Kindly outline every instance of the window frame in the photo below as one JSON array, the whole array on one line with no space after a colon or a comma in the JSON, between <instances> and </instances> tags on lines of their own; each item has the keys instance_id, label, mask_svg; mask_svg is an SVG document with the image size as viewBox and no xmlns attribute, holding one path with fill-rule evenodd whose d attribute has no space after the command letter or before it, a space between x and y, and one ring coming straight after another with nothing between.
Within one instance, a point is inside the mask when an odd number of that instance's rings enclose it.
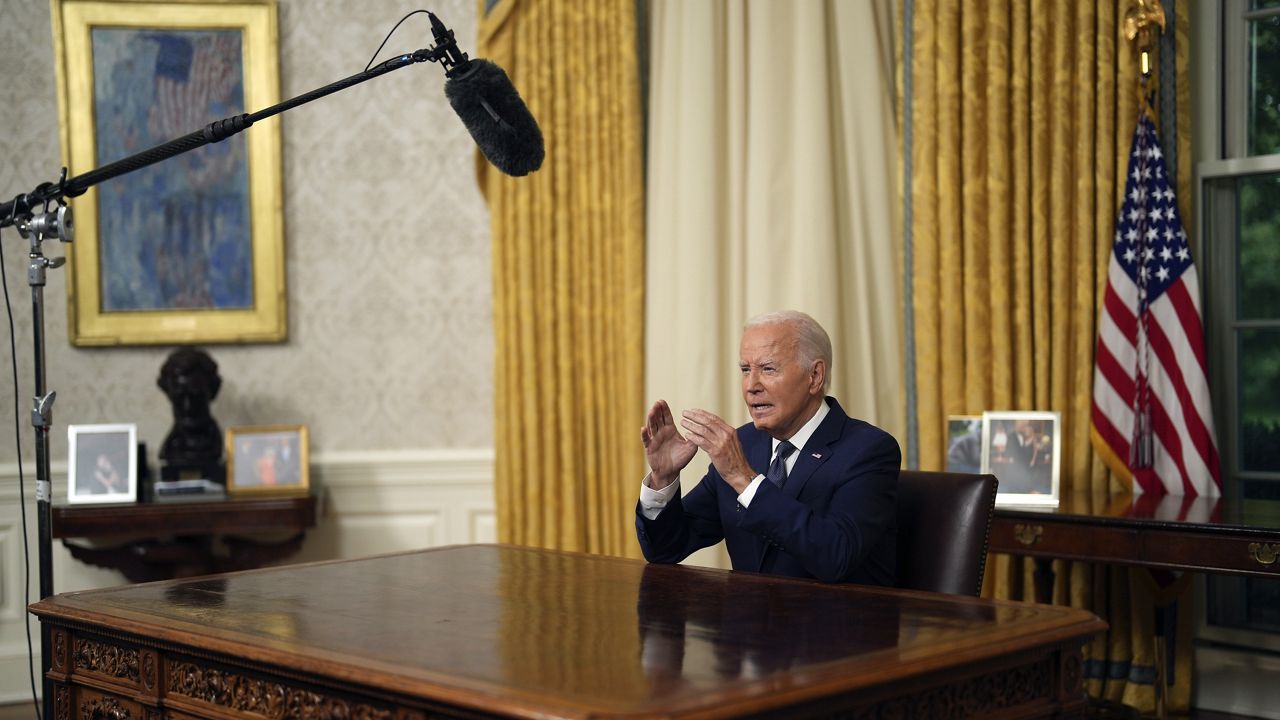
<instances>
[{"instance_id":1,"label":"window frame","mask_svg":"<svg viewBox=\"0 0 1280 720\"><path fill-rule=\"evenodd\" d=\"M1196 231L1191 240L1201 274L1202 317L1217 439L1222 466L1225 496L1242 503L1245 480L1280 482L1277 472L1241 471L1239 433L1239 330L1246 327L1280 327L1280 321L1241 320L1238 316L1238 185L1226 188L1219 183L1252 176L1280 173L1280 154L1248 156L1249 100L1249 21L1280 14L1280 7L1250 11L1248 0L1225 0L1221 3L1193 3L1193 118L1196 130L1193 134L1194 180L1192 188ZM1209 624L1210 584L1223 598L1245 596L1247 577L1206 576L1197 582L1200 605L1197 636L1243 649L1280 652L1280 635L1249 628Z\"/></svg>"},{"instance_id":2,"label":"window frame","mask_svg":"<svg viewBox=\"0 0 1280 720\"><path fill-rule=\"evenodd\" d=\"M1280 320L1245 320L1238 317L1237 255L1239 247L1237 235L1238 192L1214 187L1219 182L1280 173L1280 154L1263 156L1199 162L1196 166L1196 216L1198 220L1201 265L1204 269L1203 288L1213 291L1201 293L1204 300L1203 317L1217 437L1224 479L1224 493L1237 502L1242 500L1242 480L1259 480L1280 482L1280 473L1241 470L1239 454L1239 365L1238 330L1251 328L1280 329ZM1228 241L1213 241L1221 237Z\"/></svg>"}]
</instances>

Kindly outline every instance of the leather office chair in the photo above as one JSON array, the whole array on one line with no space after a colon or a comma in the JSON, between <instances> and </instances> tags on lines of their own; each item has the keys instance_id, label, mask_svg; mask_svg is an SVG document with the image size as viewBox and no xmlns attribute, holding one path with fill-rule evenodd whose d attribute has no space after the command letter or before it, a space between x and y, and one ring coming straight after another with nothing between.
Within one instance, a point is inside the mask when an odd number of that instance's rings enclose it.
<instances>
[{"instance_id":1,"label":"leather office chair","mask_svg":"<svg viewBox=\"0 0 1280 720\"><path fill-rule=\"evenodd\" d=\"M955 594L980 595L988 549L988 535L998 484L995 476L964 473L911 471L902 470L897 487L897 569L898 587Z\"/></svg>"}]
</instances>

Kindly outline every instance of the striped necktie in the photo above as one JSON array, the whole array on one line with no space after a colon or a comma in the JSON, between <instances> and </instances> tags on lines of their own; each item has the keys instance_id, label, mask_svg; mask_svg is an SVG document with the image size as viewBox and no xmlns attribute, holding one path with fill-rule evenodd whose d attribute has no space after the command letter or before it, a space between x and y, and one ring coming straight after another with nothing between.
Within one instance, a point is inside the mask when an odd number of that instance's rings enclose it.
<instances>
[{"instance_id":1,"label":"striped necktie","mask_svg":"<svg viewBox=\"0 0 1280 720\"><path fill-rule=\"evenodd\" d=\"M788 441L782 441L778 446L776 454L767 471L765 478L777 486L782 487L785 482L787 475L786 467L785 463L788 456L795 450L795 446Z\"/></svg>"}]
</instances>

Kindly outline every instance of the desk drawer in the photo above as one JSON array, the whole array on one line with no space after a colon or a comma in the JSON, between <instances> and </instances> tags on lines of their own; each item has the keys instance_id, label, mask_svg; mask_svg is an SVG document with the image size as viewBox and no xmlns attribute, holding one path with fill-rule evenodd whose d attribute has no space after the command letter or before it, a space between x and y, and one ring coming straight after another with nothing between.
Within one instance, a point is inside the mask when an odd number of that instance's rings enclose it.
<instances>
[{"instance_id":1,"label":"desk drawer","mask_svg":"<svg viewBox=\"0 0 1280 720\"><path fill-rule=\"evenodd\" d=\"M990 551L1001 553L1110 562L1132 562L1139 548L1139 537L1135 531L1119 528L1092 528L1086 533L1068 524L997 518L993 519L990 536Z\"/></svg>"},{"instance_id":2,"label":"desk drawer","mask_svg":"<svg viewBox=\"0 0 1280 720\"><path fill-rule=\"evenodd\" d=\"M146 715L141 704L115 695L84 687L76 686L74 690L75 697L74 702L76 720L146 720Z\"/></svg>"},{"instance_id":3,"label":"desk drawer","mask_svg":"<svg viewBox=\"0 0 1280 720\"><path fill-rule=\"evenodd\" d=\"M993 518L990 536L990 551L999 553L1184 570L1260 576L1280 576L1280 543L1262 541L1236 535L1182 532L1174 530L1149 529L1140 531L1118 527L1085 526L1069 523L1058 523L1047 517L1044 523L1029 519Z\"/></svg>"},{"instance_id":4,"label":"desk drawer","mask_svg":"<svg viewBox=\"0 0 1280 720\"><path fill-rule=\"evenodd\" d=\"M1157 531L1146 534L1142 544L1142 557L1147 564L1220 573L1224 572L1268 576L1280 576L1280 543L1269 543L1247 538L1209 534L1190 534Z\"/></svg>"},{"instance_id":5,"label":"desk drawer","mask_svg":"<svg viewBox=\"0 0 1280 720\"><path fill-rule=\"evenodd\" d=\"M64 635L62 642L69 643L70 655L70 673L77 678L90 678L115 689L137 692L143 690L143 676L144 672L143 651L128 644L87 634L72 632ZM154 661L147 666L149 684L154 685ZM56 670L59 663L55 662ZM55 651L58 645L55 641Z\"/></svg>"}]
</instances>

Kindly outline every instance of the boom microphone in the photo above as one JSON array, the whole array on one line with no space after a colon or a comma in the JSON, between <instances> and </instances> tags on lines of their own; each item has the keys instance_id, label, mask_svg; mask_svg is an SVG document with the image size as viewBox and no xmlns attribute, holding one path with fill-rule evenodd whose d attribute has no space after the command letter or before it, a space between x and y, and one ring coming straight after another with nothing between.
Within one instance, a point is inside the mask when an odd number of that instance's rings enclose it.
<instances>
[{"instance_id":1,"label":"boom microphone","mask_svg":"<svg viewBox=\"0 0 1280 720\"><path fill-rule=\"evenodd\" d=\"M440 62L446 70L445 95L485 157L502 172L514 176L523 176L541 167L545 154L543 137L535 120L505 72L493 62L482 59L472 60L458 49L454 35L433 13L428 12L436 45L431 50L432 59Z\"/></svg>"},{"instance_id":2,"label":"boom microphone","mask_svg":"<svg viewBox=\"0 0 1280 720\"><path fill-rule=\"evenodd\" d=\"M501 171L511 176L523 176L540 168L545 154L543 137L538 125L504 71L490 60L471 60L457 46L453 31L445 27L434 14L428 13L437 45L394 57L372 68L251 114L243 114L215 121L196 131L68 179L65 167L58 183L47 182L0 205L0 229L18 224L42 234L60 230L59 237L70 242L72 226L69 212L43 211L50 203L80 196L90 187L234 135L267 118L411 64L428 61L441 63L446 71L445 91L450 103L486 158Z\"/></svg>"},{"instance_id":3,"label":"boom microphone","mask_svg":"<svg viewBox=\"0 0 1280 720\"><path fill-rule=\"evenodd\" d=\"M477 59L467 61L460 71L446 80L444 94L486 158L501 171L511 176L523 176L540 168L545 155L544 141L537 123L503 69L489 60Z\"/></svg>"}]
</instances>

